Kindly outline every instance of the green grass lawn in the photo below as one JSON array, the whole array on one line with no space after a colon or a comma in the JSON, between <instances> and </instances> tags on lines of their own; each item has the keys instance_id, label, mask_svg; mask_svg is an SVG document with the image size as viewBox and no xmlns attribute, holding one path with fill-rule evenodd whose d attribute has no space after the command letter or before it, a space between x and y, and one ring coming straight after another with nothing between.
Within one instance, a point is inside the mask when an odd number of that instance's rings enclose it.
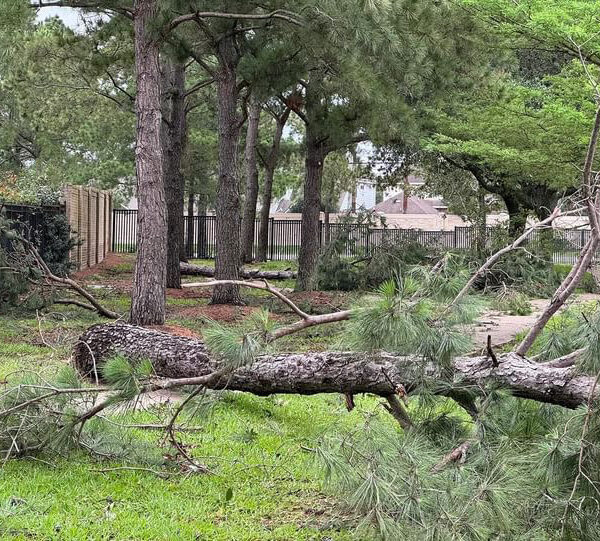
<instances>
[{"instance_id":1,"label":"green grass lawn","mask_svg":"<svg viewBox=\"0 0 600 541\"><path fill-rule=\"evenodd\" d=\"M78 539L301 540L351 540L354 521L344 511L344 507L327 492L322 473L312 451L323 434L356 426L366 409L386 412L372 399L359 399L357 409L349 414L340 395L256 397L239 393L225 393L199 418L189 422L201 426L200 432L183 432L178 435L188 451L212 473L189 473L161 463L160 457L174 453L161 431L129 430L133 435L131 457L106 461L81 451L71 451L62 456L49 454L6 461L0 470L0 539ZM104 321L94 314L71 306L55 306L36 317L35 312L16 311L0 315L0 380L14 380L30 370L52 377L69 359L73 345L88 326ZM289 350L324 349L338 338L333 329L326 326L282 340L278 347ZM202 318L178 315L177 311L206 306L209 299L170 299L168 324L183 325L201 334ZM116 290L98 288L95 292L109 308L126 313L129 307L130 295ZM164 407L155 406L145 412L119 413L119 423L156 422ZM131 266L126 262L88 278L88 282L130 278ZM136 461L133 450L144 443L157 464ZM171 475L166 479L146 470L97 471L125 466L148 468ZM265 302L261 291L244 292L251 306Z\"/></svg>"},{"instance_id":2,"label":"green grass lawn","mask_svg":"<svg viewBox=\"0 0 600 541\"><path fill-rule=\"evenodd\" d=\"M101 462L79 452L63 458L45 456L46 463L31 459L11 461L4 466L0 486L0 529L3 539L113 539L299 540L351 539L348 523L335 501L322 492L322 476L309 449L322 433L341 423L351 423L358 413L348 414L343 411L340 397L280 397L264 398L236 395L229 397L215 408L202 433L182 435L182 439L192 448L194 457L208 466L212 474L178 475L166 480L146 471L110 471L102 474L96 470L119 467L119 462ZM159 445L160 435L146 432L137 436Z\"/></svg>"}]
</instances>

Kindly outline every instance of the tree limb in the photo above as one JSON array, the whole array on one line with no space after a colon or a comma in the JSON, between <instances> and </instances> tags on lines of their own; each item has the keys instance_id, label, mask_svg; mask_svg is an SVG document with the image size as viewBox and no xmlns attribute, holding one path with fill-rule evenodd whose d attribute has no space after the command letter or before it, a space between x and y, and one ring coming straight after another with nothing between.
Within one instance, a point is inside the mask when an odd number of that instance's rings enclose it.
<instances>
[{"instance_id":1,"label":"tree limb","mask_svg":"<svg viewBox=\"0 0 600 541\"><path fill-rule=\"evenodd\" d=\"M455 358L447 369L416 356L399 356L384 352L368 353L341 352L287 353L260 356L250 365L239 368L225 376L207 377L223 368L223 362L212 355L202 341L171 335L153 330L120 323L93 326L87 330L76 345L73 355L75 366L82 375L93 375L94 363L100 368L106 360L117 354L123 355L133 362L143 359L151 360L156 375L169 379L170 383L159 388L170 388L181 384L204 385L212 389L227 389L249 392L260 396L278 393L310 395L320 393L360 394L369 393L385 397L395 393L395 389L402 385L408 394L419 392L424 379L437 382L433 392L449 397L458 390L481 394L483 385L505 388L515 396L572 408L587 403L595 378L579 374L573 368L556 368L537 363L513 353L499 355L499 366L494 368L485 356Z\"/></svg>"}]
</instances>

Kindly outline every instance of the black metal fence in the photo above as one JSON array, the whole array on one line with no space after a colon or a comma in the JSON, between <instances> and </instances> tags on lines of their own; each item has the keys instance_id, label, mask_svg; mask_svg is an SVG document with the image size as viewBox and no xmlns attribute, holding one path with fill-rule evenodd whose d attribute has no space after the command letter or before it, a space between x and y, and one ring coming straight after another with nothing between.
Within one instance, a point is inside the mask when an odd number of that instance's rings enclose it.
<instances>
[{"instance_id":1,"label":"black metal fence","mask_svg":"<svg viewBox=\"0 0 600 541\"><path fill-rule=\"evenodd\" d=\"M8 203L2 203L0 206L0 213L11 222L11 228L20 235L36 245L42 254L45 250L44 242L45 236L43 233L46 227L48 218L55 215L65 213L65 208L63 205L47 206L37 206ZM3 248L10 248L8 241L4 240Z\"/></svg>"},{"instance_id":2,"label":"black metal fence","mask_svg":"<svg viewBox=\"0 0 600 541\"><path fill-rule=\"evenodd\" d=\"M349 257L361 256L369 253L372 249L385 243L415 242L424 246L448 250L466 250L476 247L478 233L476 227L457 227L453 230L445 231L425 231L414 229L374 228L364 224L320 223L320 240L323 245L336 238L344 238L343 254ZM269 223L267 257L271 260L293 260L298 257L301 240L301 220L277 220L270 218ZM194 259L213 259L215 255L215 216L195 216L184 218L184 234L187 256ZM136 251L137 210L120 210L114 209L113 217L112 251L124 253ZM574 263L580 250L589 238L590 230L553 230L552 250L554 263ZM534 251L543 241L541 231L534 231L528 243L529 247ZM256 254L260 230L260 223L256 221L254 250ZM497 228L488 228L486 237L489 244L497 232Z\"/></svg>"}]
</instances>

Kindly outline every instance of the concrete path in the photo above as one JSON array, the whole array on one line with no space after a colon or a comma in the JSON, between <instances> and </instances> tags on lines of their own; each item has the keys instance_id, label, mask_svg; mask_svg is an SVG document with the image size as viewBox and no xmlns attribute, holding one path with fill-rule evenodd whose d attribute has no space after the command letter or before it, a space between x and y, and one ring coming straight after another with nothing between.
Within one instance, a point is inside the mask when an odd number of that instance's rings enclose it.
<instances>
[{"instance_id":1,"label":"concrete path","mask_svg":"<svg viewBox=\"0 0 600 541\"><path fill-rule=\"evenodd\" d=\"M491 335L492 343L494 347L498 347L512 341L518 334L531 328L537 318L549 302L549 299L535 299L530 301L533 309L532 314L526 316L508 315L498 311L493 310L483 313L478 322L472 326L473 332L473 340L479 352L486 347L487 341L487 336ZM575 296L570 299L568 305L579 304L592 301L600 302L600 294L583 293Z\"/></svg>"}]
</instances>

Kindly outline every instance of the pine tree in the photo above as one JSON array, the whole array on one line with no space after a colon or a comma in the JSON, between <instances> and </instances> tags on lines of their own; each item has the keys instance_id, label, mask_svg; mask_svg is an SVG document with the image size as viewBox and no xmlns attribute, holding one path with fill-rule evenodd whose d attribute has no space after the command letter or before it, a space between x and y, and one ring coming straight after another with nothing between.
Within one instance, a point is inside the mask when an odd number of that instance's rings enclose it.
<instances>
[{"instance_id":1,"label":"pine tree","mask_svg":"<svg viewBox=\"0 0 600 541\"><path fill-rule=\"evenodd\" d=\"M157 0L136 0L134 24L136 75L137 82L136 107L137 120L136 157L137 193L139 204L137 216L137 252L130 318L132 323L140 325L159 325L164 323L166 298L167 240L167 216L163 175L163 158L160 134L162 121L161 106L161 79L159 59L160 46L158 41L151 33L150 29L156 16L158 5Z\"/></svg>"}]
</instances>

